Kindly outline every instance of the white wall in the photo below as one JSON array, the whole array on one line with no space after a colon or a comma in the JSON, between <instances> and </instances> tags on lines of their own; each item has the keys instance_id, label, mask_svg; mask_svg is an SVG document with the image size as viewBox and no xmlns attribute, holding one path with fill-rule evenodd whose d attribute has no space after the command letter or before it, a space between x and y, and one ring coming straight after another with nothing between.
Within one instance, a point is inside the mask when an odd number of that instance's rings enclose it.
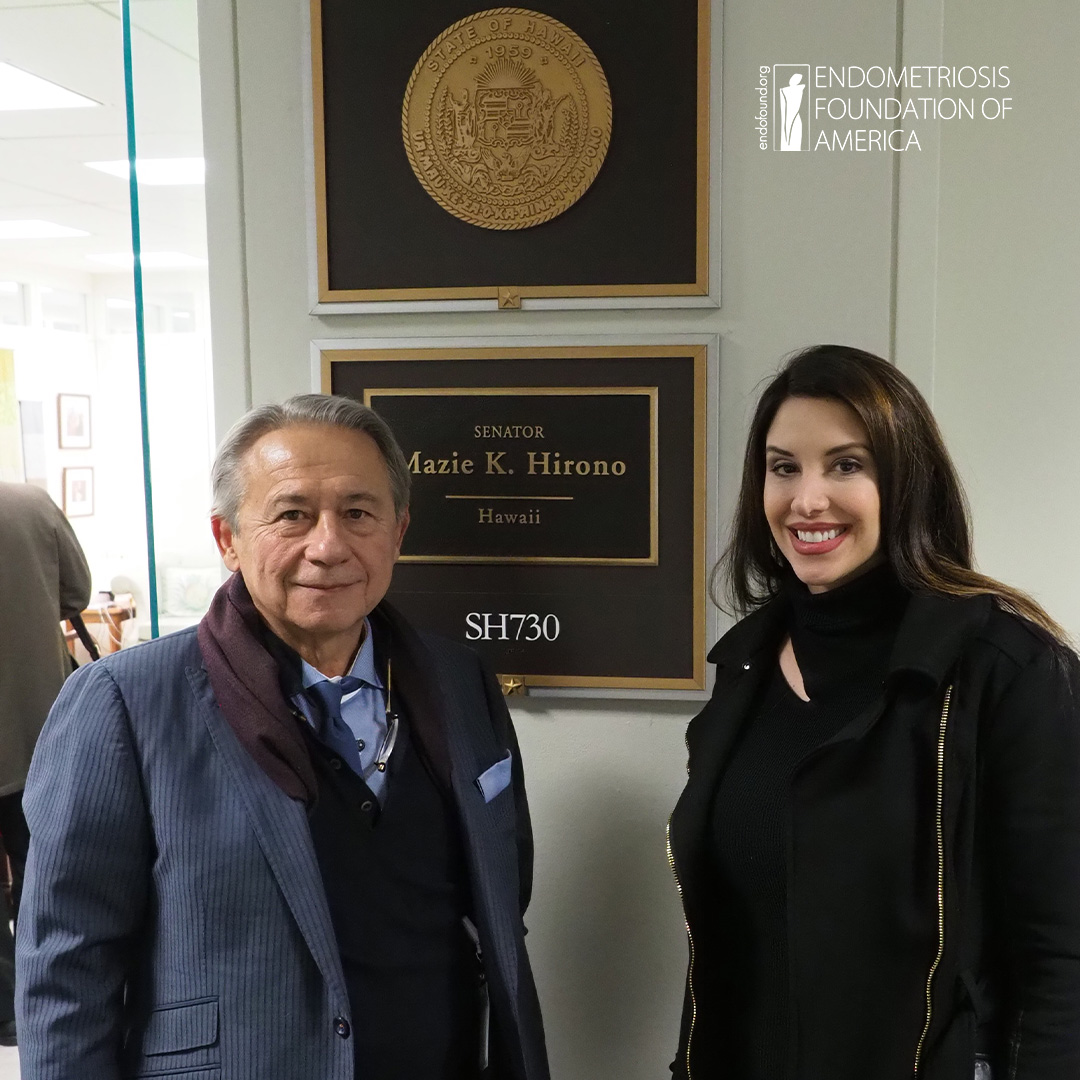
<instances>
[{"instance_id":1,"label":"white wall","mask_svg":"<svg viewBox=\"0 0 1080 1080\"><path fill-rule=\"evenodd\" d=\"M1077 413L1080 402L1080 98L1071 85L1080 52L1080 5L1062 0L1043 0L1033 9L996 1L988 12L978 0L951 0L943 24L947 51L1009 56L1015 80L1016 111L1005 136L990 127L950 128L942 144L934 406L965 475L974 516L979 561L983 570L1030 590L1074 635L1080 638L1080 576L1074 568L1080 530L1077 475L1080 447Z\"/></svg>"},{"instance_id":2,"label":"white wall","mask_svg":"<svg viewBox=\"0 0 1080 1080\"><path fill-rule=\"evenodd\" d=\"M985 567L1034 590L1075 630L1080 630L1080 589L1048 558L1079 524L1070 494L1071 432L1077 311L1076 125L1035 116L1064 106L1060 91L1080 42L1073 0L1042 0L1014 12L1011 0L898 0L900 7L843 0L728 0L722 13L723 110L714 112L714 138L722 138L722 308L690 311L445 314L313 317L308 312L303 61L305 5L294 0L204 0L200 7L218 426L235 418L247 406L311 388L307 351L311 338L417 335L716 333L721 339L719 394L718 497L722 515L734 500L747 416L756 386L789 350L825 340L852 344L895 357L934 398L972 493ZM695 707L687 704L571 702L515 701L537 837L536 889L529 941L545 1012L556 1080L635 1080L664 1075L674 1050L686 954L679 904L664 852L664 826L684 780L683 730ZM776 155L758 150L753 124L758 65L799 61L826 64L936 63L943 48L952 63L1016 64L1024 87L1009 128L954 128L905 165L890 153Z\"/></svg>"}]
</instances>

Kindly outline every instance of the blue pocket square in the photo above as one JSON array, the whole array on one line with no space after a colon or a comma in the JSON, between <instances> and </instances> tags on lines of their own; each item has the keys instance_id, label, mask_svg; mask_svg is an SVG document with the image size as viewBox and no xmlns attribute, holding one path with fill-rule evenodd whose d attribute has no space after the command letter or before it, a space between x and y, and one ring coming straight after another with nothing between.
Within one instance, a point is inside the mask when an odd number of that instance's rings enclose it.
<instances>
[{"instance_id":1,"label":"blue pocket square","mask_svg":"<svg viewBox=\"0 0 1080 1080\"><path fill-rule=\"evenodd\" d=\"M475 782L484 797L485 803L489 803L510 784L512 772L512 753L507 750L506 757L496 763L476 778Z\"/></svg>"}]
</instances>

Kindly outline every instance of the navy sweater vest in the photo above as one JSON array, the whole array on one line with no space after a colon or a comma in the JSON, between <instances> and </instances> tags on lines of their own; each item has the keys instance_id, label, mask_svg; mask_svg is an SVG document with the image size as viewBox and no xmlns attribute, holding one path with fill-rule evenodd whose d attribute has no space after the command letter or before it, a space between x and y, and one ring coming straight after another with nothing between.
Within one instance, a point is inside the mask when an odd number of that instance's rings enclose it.
<instances>
[{"instance_id":1,"label":"navy sweater vest","mask_svg":"<svg viewBox=\"0 0 1080 1080\"><path fill-rule=\"evenodd\" d=\"M468 878L455 810L423 762L403 719L401 735L391 760L386 802L382 808L366 784L313 736L308 737L319 783L318 801L310 815L310 828L328 900L349 994L357 1076L369 1080L463 1080L476 1077L479 1044L478 965L461 920L470 910Z\"/></svg>"}]
</instances>

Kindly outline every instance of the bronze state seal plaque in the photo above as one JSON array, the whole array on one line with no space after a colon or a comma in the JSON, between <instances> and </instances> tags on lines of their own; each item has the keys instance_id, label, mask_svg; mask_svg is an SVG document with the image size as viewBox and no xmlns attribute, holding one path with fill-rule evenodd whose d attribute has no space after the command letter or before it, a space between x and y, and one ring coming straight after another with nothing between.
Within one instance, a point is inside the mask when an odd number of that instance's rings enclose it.
<instances>
[{"instance_id":1,"label":"bronze state seal plaque","mask_svg":"<svg viewBox=\"0 0 1080 1080\"><path fill-rule=\"evenodd\" d=\"M420 183L443 208L470 224L500 230L528 228L558 216L580 199L596 177L608 149L612 125L611 95L604 72L589 46L565 25L542 13L518 8L498 8L479 12L450 26L425 51L409 79L403 105L403 136L408 159Z\"/></svg>"}]
</instances>

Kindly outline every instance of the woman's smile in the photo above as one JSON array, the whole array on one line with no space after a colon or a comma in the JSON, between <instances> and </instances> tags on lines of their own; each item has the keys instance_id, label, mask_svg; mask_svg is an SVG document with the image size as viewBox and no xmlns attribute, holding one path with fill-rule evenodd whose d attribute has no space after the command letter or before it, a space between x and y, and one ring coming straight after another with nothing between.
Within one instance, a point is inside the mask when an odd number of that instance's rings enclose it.
<instances>
[{"instance_id":1,"label":"woman's smile","mask_svg":"<svg viewBox=\"0 0 1080 1080\"><path fill-rule=\"evenodd\" d=\"M848 535L848 526L840 525L809 524L800 526L788 526L788 530L793 536L792 545L799 554L810 555L820 555L836 550Z\"/></svg>"}]
</instances>

